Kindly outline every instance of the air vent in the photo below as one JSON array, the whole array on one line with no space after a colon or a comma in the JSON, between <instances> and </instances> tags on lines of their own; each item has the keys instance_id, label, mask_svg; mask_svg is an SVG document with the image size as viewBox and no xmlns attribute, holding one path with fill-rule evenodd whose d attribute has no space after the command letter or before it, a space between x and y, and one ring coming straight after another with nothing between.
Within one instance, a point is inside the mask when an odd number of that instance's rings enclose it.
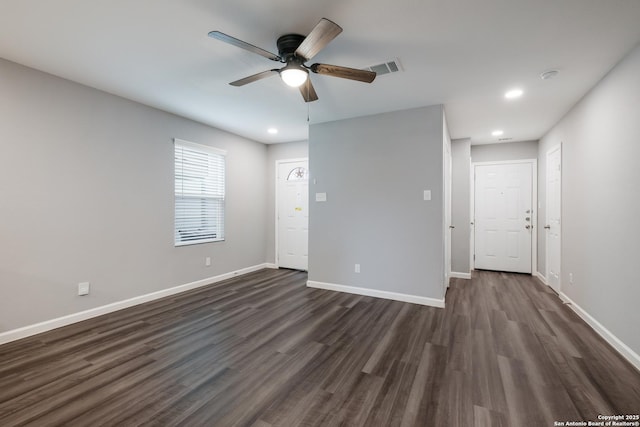
<instances>
[{"instance_id":1,"label":"air vent","mask_svg":"<svg viewBox=\"0 0 640 427\"><path fill-rule=\"evenodd\" d=\"M540 78L543 80L548 80L556 77L559 73L559 71L555 69L551 69L553 70L548 70L543 72L540 74Z\"/></svg>"},{"instance_id":2,"label":"air vent","mask_svg":"<svg viewBox=\"0 0 640 427\"><path fill-rule=\"evenodd\" d=\"M509 141L513 139L514 138L499 138L498 141L500 142Z\"/></svg>"},{"instance_id":3,"label":"air vent","mask_svg":"<svg viewBox=\"0 0 640 427\"><path fill-rule=\"evenodd\" d=\"M384 63L369 66L364 69L371 71L376 72L377 76L380 76L386 74L394 73L402 70L399 60L396 58L392 60Z\"/></svg>"}]
</instances>

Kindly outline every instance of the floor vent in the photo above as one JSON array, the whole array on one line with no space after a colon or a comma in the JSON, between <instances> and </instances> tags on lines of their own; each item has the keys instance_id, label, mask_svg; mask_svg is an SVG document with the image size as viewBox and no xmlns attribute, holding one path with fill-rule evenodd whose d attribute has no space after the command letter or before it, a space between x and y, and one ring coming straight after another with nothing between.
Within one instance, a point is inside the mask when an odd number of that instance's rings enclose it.
<instances>
[{"instance_id":1,"label":"floor vent","mask_svg":"<svg viewBox=\"0 0 640 427\"><path fill-rule=\"evenodd\" d=\"M393 60L383 63L370 66L365 68L366 70L370 71L374 71L378 76L382 75L387 74L403 71L399 61L397 58L393 59Z\"/></svg>"}]
</instances>

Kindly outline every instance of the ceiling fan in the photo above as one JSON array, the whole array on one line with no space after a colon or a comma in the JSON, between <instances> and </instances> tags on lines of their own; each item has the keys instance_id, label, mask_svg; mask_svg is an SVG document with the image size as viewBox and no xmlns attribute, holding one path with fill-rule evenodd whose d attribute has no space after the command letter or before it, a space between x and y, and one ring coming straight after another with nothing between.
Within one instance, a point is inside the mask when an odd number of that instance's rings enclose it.
<instances>
[{"instance_id":1,"label":"ceiling fan","mask_svg":"<svg viewBox=\"0 0 640 427\"><path fill-rule=\"evenodd\" d=\"M241 86L278 74L287 85L299 88L305 102L317 101L318 97L309 77L309 71L318 74L371 83L376 77L376 72L333 65L317 63L308 66L304 64L316 55L342 31L342 27L323 17L307 37L296 34L285 34L277 39L278 55L272 53L243 41L230 36L219 31L212 31L207 34L211 37L260 55L274 61L286 64L283 68L268 70L231 82L231 86Z\"/></svg>"}]
</instances>

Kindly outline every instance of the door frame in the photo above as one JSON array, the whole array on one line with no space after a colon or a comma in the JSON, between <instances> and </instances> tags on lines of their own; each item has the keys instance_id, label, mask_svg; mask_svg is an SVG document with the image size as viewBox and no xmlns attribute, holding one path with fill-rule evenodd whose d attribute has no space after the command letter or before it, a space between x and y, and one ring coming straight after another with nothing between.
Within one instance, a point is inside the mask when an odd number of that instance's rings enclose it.
<instances>
[{"instance_id":1,"label":"door frame","mask_svg":"<svg viewBox=\"0 0 640 427\"><path fill-rule=\"evenodd\" d=\"M532 213L531 222L532 226L531 271L531 275L536 277L537 271L537 254L538 224L537 222L539 205L538 200L538 186L537 177L538 173L537 166L537 159L521 159L517 160L497 161L471 162L471 170L470 177L471 181L470 196L470 216L472 224L470 240L470 264L471 270L475 270L475 184L475 166L498 165L531 164L532 172Z\"/></svg>"},{"instance_id":2,"label":"door frame","mask_svg":"<svg viewBox=\"0 0 640 427\"><path fill-rule=\"evenodd\" d=\"M549 245L547 235L545 232L545 263L544 282L552 289L560 294L562 287L562 229L563 225L562 216L562 161L563 156L562 142L558 143L560 144L555 145L548 150L545 155L545 227L548 223L548 211L549 207L548 200L549 195L548 186L548 172L549 164L548 160L549 154L557 150L559 151L560 157L560 190L558 195L560 211L560 232L559 236L560 244L560 249L558 255L560 259L560 275L557 290L552 287L548 279L549 277Z\"/></svg>"},{"instance_id":3,"label":"door frame","mask_svg":"<svg viewBox=\"0 0 640 427\"><path fill-rule=\"evenodd\" d=\"M306 161L308 167L309 161L309 157L299 158L279 159L275 161L275 198L274 217L275 221L274 225L275 231L275 251L274 255L275 261L275 268L279 268L279 200L279 168L282 164Z\"/></svg>"}]
</instances>

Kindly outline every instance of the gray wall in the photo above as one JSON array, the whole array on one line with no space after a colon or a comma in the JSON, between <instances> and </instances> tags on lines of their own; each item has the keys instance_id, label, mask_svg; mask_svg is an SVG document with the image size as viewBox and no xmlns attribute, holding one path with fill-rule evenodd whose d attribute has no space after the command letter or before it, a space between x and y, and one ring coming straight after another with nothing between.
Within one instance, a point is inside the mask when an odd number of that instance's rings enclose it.
<instances>
[{"instance_id":1,"label":"gray wall","mask_svg":"<svg viewBox=\"0 0 640 427\"><path fill-rule=\"evenodd\" d=\"M310 200L309 280L442 299L443 295L443 169L443 110L441 106L427 107L315 125L311 125L309 144L311 181ZM316 192L327 192L327 202L314 202ZM429 189L432 193L432 201L423 201L423 191ZM361 263L361 274L354 273L354 263Z\"/></svg>"},{"instance_id":2,"label":"gray wall","mask_svg":"<svg viewBox=\"0 0 640 427\"><path fill-rule=\"evenodd\" d=\"M271 263L275 263L275 180L276 172L275 165L277 160L281 160L299 158L309 158L309 145L307 140L299 142L272 144L267 146L267 188L268 188L266 229L266 262Z\"/></svg>"},{"instance_id":3,"label":"gray wall","mask_svg":"<svg viewBox=\"0 0 640 427\"><path fill-rule=\"evenodd\" d=\"M452 242L451 255L452 272L463 273L470 273L470 235L471 231L470 222L470 179L471 151L470 139L459 139L452 141L452 224L456 227L452 231Z\"/></svg>"},{"instance_id":4,"label":"gray wall","mask_svg":"<svg viewBox=\"0 0 640 427\"><path fill-rule=\"evenodd\" d=\"M267 223L266 146L166 113L0 59L0 193L2 197L0 220L0 331L5 331L265 262L265 246ZM173 137L227 149L226 242L175 248L173 242ZM91 281L91 295L77 297L77 283ZM212 266L204 267L205 256L212 257Z\"/></svg>"},{"instance_id":5,"label":"gray wall","mask_svg":"<svg viewBox=\"0 0 640 427\"><path fill-rule=\"evenodd\" d=\"M640 154L640 45L623 60L564 117L540 142L540 201L545 202L546 152L562 142L562 272L561 291L636 352L640 354L640 335L637 328L640 324L638 267L640 232L638 217L640 210L640 169L638 165ZM543 205L539 219L540 245L544 261L545 234L541 231L545 221ZM569 273L573 273L575 284L569 284Z\"/></svg>"},{"instance_id":6,"label":"gray wall","mask_svg":"<svg viewBox=\"0 0 640 427\"><path fill-rule=\"evenodd\" d=\"M538 141L526 141L522 142L500 143L493 144L471 145L471 154L472 162L503 161L529 159L536 159L538 155Z\"/></svg>"},{"instance_id":7,"label":"gray wall","mask_svg":"<svg viewBox=\"0 0 640 427\"><path fill-rule=\"evenodd\" d=\"M638 162L640 155L640 50L638 46L597 85L549 132L541 140L539 150L539 200L545 202L546 152L554 146L562 142L562 274L561 291L636 352L640 354L640 312L638 305L640 290L637 265L639 256L640 228L637 223L640 210L640 169ZM539 263L540 271L544 273L544 255L545 235L541 234L539 244L542 251ZM539 217L539 228L545 225L544 205ZM569 272L574 274L574 285L569 284Z\"/></svg>"}]
</instances>

